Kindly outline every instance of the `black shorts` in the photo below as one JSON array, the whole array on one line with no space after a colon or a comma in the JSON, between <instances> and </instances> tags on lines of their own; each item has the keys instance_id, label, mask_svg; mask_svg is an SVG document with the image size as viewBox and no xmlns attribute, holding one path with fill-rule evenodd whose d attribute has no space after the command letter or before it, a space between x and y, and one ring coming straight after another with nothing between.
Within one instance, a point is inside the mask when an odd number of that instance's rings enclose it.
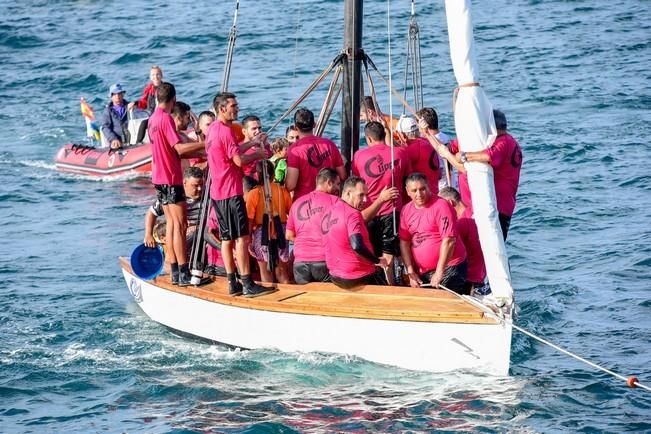
<instances>
[{"instance_id":1,"label":"black shorts","mask_svg":"<svg viewBox=\"0 0 651 434\"><path fill-rule=\"evenodd\" d=\"M175 204L186 201L186 197L184 191L183 185L154 185L157 192L157 198L161 205Z\"/></svg>"},{"instance_id":2,"label":"black shorts","mask_svg":"<svg viewBox=\"0 0 651 434\"><path fill-rule=\"evenodd\" d=\"M295 262L293 265L294 279L297 284L304 284L312 282L329 282L331 281L329 272L325 262Z\"/></svg>"},{"instance_id":3,"label":"black shorts","mask_svg":"<svg viewBox=\"0 0 651 434\"><path fill-rule=\"evenodd\" d=\"M469 295L470 291L466 285L467 267L467 261L464 260L463 262L457 265L446 267L440 285L444 286L449 289L462 295ZM422 283L429 283L433 274L434 274L435 270L424 273L421 277Z\"/></svg>"},{"instance_id":4,"label":"black shorts","mask_svg":"<svg viewBox=\"0 0 651 434\"><path fill-rule=\"evenodd\" d=\"M373 218L367 225L369 236L373 249L374 254L378 257L385 253L395 256L399 255L399 243L398 236L393 233L393 213ZM399 227L399 214L396 212L396 234Z\"/></svg>"},{"instance_id":5,"label":"black shorts","mask_svg":"<svg viewBox=\"0 0 651 434\"><path fill-rule=\"evenodd\" d=\"M236 239L249 234L249 224L244 200L242 196L235 196L222 200L213 200L213 206L215 210L219 227L220 239L227 241Z\"/></svg>"},{"instance_id":6,"label":"black shorts","mask_svg":"<svg viewBox=\"0 0 651 434\"><path fill-rule=\"evenodd\" d=\"M355 279L348 279L332 276L331 277L332 282L337 286L344 289L350 289L358 286L367 285L380 285L384 286L388 285L385 275L383 270L377 269L374 273Z\"/></svg>"},{"instance_id":7,"label":"black shorts","mask_svg":"<svg viewBox=\"0 0 651 434\"><path fill-rule=\"evenodd\" d=\"M511 220L511 216L508 216L501 213L499 213L499 220L503 235L504 242L505 240L506 242L508 232L509 230Z\"/></svg>"}]
</instances>

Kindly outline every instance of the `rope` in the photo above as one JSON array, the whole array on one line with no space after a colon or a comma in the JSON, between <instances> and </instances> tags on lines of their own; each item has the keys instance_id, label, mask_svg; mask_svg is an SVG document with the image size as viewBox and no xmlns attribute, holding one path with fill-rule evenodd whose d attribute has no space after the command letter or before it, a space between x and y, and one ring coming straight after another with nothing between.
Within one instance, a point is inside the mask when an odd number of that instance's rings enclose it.
<instances>
[{"instance_id":1,"label":"rope","mask_svg":"<svg viewBox=\"0 0 651 434\"><path fill-rule=\"evenodd\" d=\"M390 0L387 0L387 26L388 48L388 60L389 88L392 88L392 76L391 53L391 15ZM394 144L393 132L391 127L389 127L390 137L391 165L391 186L395 188L395 167ZM393 235L396 236L397 232L397 222L395 200L392 207L392 217ZM392 96L389 92L389 124L393 123L393 117Z\"/></svg>"},{"instance_id":2,"label":"rope","mask_svg":"<svg viewBox=\"0 0 651 434\"><path fill-rule=\"evenodd\" d=\"M268 136L290 113L312 92L323 80L334 67L340 63L343 57L343 53L334 58L329 66L325 68L323 72L317 78L307 89L290 107L266 132Z\"/></svg>"},{"instance_id":3,"label":"rope","mask_svg":"<svg viewBox=\"0 0 651 434\"><path fill-rule=\"evenodd\" d=\"M438 287L477 307L481 309L490 316L501 323L507 325L520 332L560 352L586 364L594 368L626 382L629 387L633 388L638 387L651 392L651 387L641 383L636 377L626 377L599 365L569 351L564 349L557 345L513 323L512 320L498 316L486 306L468 296L463 296L439 284Z\"/></svg>"},{"instance_id":4,"label":"rope","mask_svg":"<svg viewBox=\"0 0 651 434\"><path fill-rule=\"evenodd\" d=\"M338 86L342 68L340 64L335 70L332 81L329 87L318 119L316 123L315 132L315 136L321 136L330 118L337 100L342 89L342 85Z\"/></svg>"},{"instance_id":5,"label":"rope","mask_svg":"<svg viewBox=\"0 0 651 434\"><path fill-rule=\"evenodd\" d=\"M456 106L456 102L459 90L462 88L469 87L479 87L481 83L475 82L471 82L467 83L461 84L456 87L455 88L453 92L452 110L453 114L454 114Z\"/></svg>"},{"instance_id":6,"label":"rope","mask_svg":"<svg viewBox=\"0 0 651 434\"><path fill-rule=\"evenodd\" d=\"M412 115L417 116L416 111L402 96L392 85L381 73L376 66L373 61L369 58L369 62L371 66L376 73L389 88L391 92L398 98L400 102Z\"/></svg>"}]
</instances>

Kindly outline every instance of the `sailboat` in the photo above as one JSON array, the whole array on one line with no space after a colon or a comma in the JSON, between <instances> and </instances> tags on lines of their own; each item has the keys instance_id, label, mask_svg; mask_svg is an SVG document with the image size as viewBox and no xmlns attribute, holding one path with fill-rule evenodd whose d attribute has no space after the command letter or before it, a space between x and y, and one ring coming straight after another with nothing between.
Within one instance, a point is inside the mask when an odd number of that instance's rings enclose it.
<instances>
[{"instance_id":1,"label":"sailboat","mask_svg":"<svg viewBox=\"0 0 651 434\"><path fill-rule=\"evenodd\" d=\"M509 374L512 331L513 293L506 254L497 217L492 169L480 163L466 163L474 211L493 295L489 304L444 290L387 286L362 286L348 291L327 283L312 283L305 285L275 284L276 292L253 299L229 296L226 279L217 277L210 283L193 287L172 286L168 275L160 275L148 281L137 276L127 258L119 258L124 278L135 301L151 319L175 331L234 347L245 349L269 348L287 352L316 352L345 354L378 363L409 369L435 372L464 371L501 376ZM469 0L445 0L454 74L459 84L456 91L455 122L459 142L469 146L464 151L482 150L490 146L496 135L491 105L478 82ZM361 73L365 58L361 48L363 0L345 0L345 48L337 58L343 72L342 93L342 154L345 160L351 158L359 143L359 118Z\"/></svg>"}]
</instances>

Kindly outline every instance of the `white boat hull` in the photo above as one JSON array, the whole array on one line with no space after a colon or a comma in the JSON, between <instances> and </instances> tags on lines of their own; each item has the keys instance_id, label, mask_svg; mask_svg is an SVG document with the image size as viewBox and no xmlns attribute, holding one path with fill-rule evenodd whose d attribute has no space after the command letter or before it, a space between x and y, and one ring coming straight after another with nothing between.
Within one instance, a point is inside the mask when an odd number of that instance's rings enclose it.
<instances>
[{"instance_id":1,"label":"white boat hull","mask_svg":"<svg viewBox=\"0 0 651 434\"><path fill-rule=\"evenodd\" d=\"M508 375L510 359L511 327L500 324L466 324L446 322L426 322L354 318L268 311L227 305L158 287L133 275L129 270L123 269L124 277L132 295L143 311L154 321L181 332L236 347L247 349L276 349L286 352L321 352L351 355L370 361L409 369L436 372L465 370L477 373L501 376Z\"/></svg>"}]
</instances>

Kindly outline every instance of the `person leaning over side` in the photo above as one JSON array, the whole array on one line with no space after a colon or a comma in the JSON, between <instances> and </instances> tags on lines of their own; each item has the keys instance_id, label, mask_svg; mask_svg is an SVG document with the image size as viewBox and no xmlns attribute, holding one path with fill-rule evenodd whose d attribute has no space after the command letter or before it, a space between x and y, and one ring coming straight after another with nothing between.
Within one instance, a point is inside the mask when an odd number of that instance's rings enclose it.
<instances>
[{"instance_id":1,"label":"person leaning over side","mask_svg":"<svg viewBox=\"0 0 651 434\"><path fill-rule=\"evenodd\" d=\"M462 164L469 162L479 162L489 164L493 167L496 203L500 225L502 230L503 238L506 242L512 216L516 205L516 198L523 159L523 154L521 148L517 142L507 131L507 121L504 113L498 110L493 110L497 134L495 141L488 149L474 152L457 152L456 157L457 161ZM472 209L470 188L465 189L461 189L462 198L465 204ZM464 198L464 190L467 196Z\"/></svg>"},{"instance_id":2,"label":"person leaning over side","mask_svg":"<svg viewBox=\"0 0 651 434\"><path fill-rule=\"evenodd\" d=\"M459 236L463 243L466 250L467 258L467 272L465 288L464 292L472 294L473 290L483 287L485 285L486 271L485 264L477 227L469 208L465 206L458 191L450 187L445 187L438 192L440 197L448 201L455 210L457 218L456 228Z\"/></svg>"},{"instance_id":3,"label":"person leaning over side","mask_svg":"<svg viewBox=\"0 0 651 434\"><path fill-rule=\"evenodd\" d=\"M335 143L328 139L313 135L315 125L314 114L306 108L300 108L295 112L294 121L299 133L299 140L290 146L288 153L285 185L289 192L294 192L294 200L313 191L315 187L315 180L320 170L325 167L335 168L341 180L345 179L347 175L341 154Z\"/></svg>"},{"instance_id":4,"label":"person leaning over side","mask_svg":"<svg viewBox=\"0 0 651 434\"><path fill-rule=\"evenodd\" d=\"M104 139L108 146L112 149L120 149L124 144L128 144L127 129L128 123L127 106L128 102L123 98L126 91L120 84L115 84L110 87L109 93L111 101L105 108L102 115L101 129Z\"/></svg>"},{"instance_id":5,"label":"person leaning over side","mask_svg":"<svg viewBox=\"0 0 651 434\"><path fill-rule=\"evenodd\" d=\"M218 118L210 125L207 136L207 148L209 168L211 177L210 195L218 221L222 255L226 269L230 296L242 294L247 297L254 297L274 291L274 289L260 286L254 283L251 277L248 247L250 242L249 225L243 194L243 176L241 167L253 161L266 158L266 152L258 146L253 154L243 155L245 151L252 147L261 145L267 137L263 132L249 142L239 145L231 125L237 119L239 110L236 96L232 93L224 92L216 95L213 104ZM242 283L237 281L235 260L233 254L233 244L235 244L235 253Z\"/></svg>"},{"instance_id":6,"label":"person leaning over side","mask_svg":"<svg viewBox=\"0 0 651 434\"><path fill-rule=\"evenodd\" d=\"M181 286L186 286L190 284L190 275L187 258L186 235L187 207L183 184L183 173L180 158L201 155L205 152L203 143L184 143L176 130L174 122L170 114L176 102L176 92L174 86L170 83L163 82L157 89L157 99L158 105L149 119L148 128L152 146L152 180L167 221L166 241L171 247L168 252L172 278L172 283Z\"/></svg>"},{"instance_id":7,"label":"person leaning over side","mask_svg":"<svg viewBox=\"0 0 651 434\"><path fill-rule=\"evenodd\" d=\"M360 210L364 205L367 199L367 188L363 179L356 176L351 176L343 183L341 200L335 203L330 212L325 212L321 225L321 229L324 235L326 263L333 283L341 288L348 289L365 284L378 285L387 285L385 274L387 264L385 258L377 258L373 252L365 222ZM376 264L382 267L376 269Z\"/></svg>"},{"instance_id":8,"label":"person leaning over side","mask_svg":"<svg viewBox=\"0 0 651 434\"><path fill-rule=\"evenodd\" d=\"M463 243L459 238L455 227L456 223L456 215L454 210L448 202L437 196L432 196L425 175L418 173L414 173L407 178L406 186L407 192L412 200L404 206L401 215L399 236L403 262L407 270L411 287L417 287L424 283L430 283L435 288L440 285L452 290L461 294L465 293L465 283L467 271L466 253Z\"/></svg>"}]
</instances>

